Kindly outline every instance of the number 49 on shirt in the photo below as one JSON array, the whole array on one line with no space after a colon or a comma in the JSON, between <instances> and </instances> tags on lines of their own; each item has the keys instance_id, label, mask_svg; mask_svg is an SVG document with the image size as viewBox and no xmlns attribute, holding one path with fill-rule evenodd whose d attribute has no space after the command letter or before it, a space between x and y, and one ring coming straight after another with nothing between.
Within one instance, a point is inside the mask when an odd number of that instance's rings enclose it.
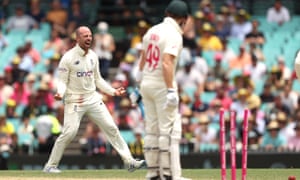
<instances>
[{"instance_id":1,"label":"number 49 on shirt","mask_svg":"<svg viewBox=\"0 0 300 180\"><path fill-rule=\"evenodd\" d=\"M151 43L150 43L147 48L146 55L146 62L148 62L148 67L150 71L154 71L157 67L159 61L160 55L160 51L158 46Z\"/></svg>"}]
</instances>

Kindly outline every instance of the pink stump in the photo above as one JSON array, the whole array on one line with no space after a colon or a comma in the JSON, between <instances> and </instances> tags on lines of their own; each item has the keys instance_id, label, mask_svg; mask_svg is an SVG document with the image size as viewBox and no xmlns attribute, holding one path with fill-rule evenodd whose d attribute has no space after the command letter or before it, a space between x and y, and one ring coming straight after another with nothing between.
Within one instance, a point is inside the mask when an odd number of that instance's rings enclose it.
<instances>
[{"instance_id":1,"label":"pink stump","mask_svg":"<svg viewBox=\"0 0 300 180\"><path fill-rule=\"evenodd\" d=\"M231 178L232 180L236 180L236 112L232 111L230 113L230 143L231 159Z\"/></svg>"},{"instance_id":2,"label":"pink stump","mask_svg":"<svg viewBox=\"0 0 300 180\"><path fill-rule=\"evenodd\" d=\"M225 140L225 125L224 110L222 107L220 110L219 116L220 114L219 124L220 122L220 155L221 171L221 178L222 180L226 180L226 157Z\"/></svg>"},{"instance_id":3,"label":"pink stump","mask_svg":"<svg viewBox=\"0 0 300 180\"><path fill-rule=\"evenodd\" d=\"M246 109L244 110L243 127L243 132L242 149L242 180L246 180L247 172L247 154L248 138L248 122L249 114L250 114L248 109Z\"/></svg>"}]
</instances>

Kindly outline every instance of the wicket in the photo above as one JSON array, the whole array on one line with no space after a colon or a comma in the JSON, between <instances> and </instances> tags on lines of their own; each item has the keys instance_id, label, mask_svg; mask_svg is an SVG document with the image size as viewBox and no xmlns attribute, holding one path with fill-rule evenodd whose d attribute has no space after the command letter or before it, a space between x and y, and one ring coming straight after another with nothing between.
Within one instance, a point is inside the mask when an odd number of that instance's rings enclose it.
<instances>
[{"instance_id":1,"label":"wicket","mask_svg":"<svg viewBox=\"0 0 300 180\"><path fill-rule=\"evenodd\" d=\"M232 111L230 111L230 147L231 169L231 178L232 180L236 180L236 112ZM225 120L224 115L225 111L222 107L220 110L219 118L220 116L220 152L221 174L221 178L222 180L226 180L226 149L225 145L226 143L226 139L225 130L226 132L225 124ZM246 180L247 174L247 157L248 135L248 123L249 113L250 113L248 109L245 109L244 112L243 122L243 126L242 149L242 180Z\"/></svg>"}]
</instances>

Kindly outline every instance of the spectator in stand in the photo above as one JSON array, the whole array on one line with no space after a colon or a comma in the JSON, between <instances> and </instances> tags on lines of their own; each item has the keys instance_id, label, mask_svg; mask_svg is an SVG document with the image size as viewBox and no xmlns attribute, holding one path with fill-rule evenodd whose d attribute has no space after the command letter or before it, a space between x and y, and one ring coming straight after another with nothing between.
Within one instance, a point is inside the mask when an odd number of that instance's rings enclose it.
<instances>
[{"instance_id":1,"label":"spectator in stand","mask_svg":"<svg viewBox=\"0 0 300 180\"><path fill-rule=\"evenodd\" d=\"M51 109L54 107L54 99L53 94L50 90L50 88L48 84L43 81L41 81L39 86L37 90L36 105L40 107L46 109L44 110ZM45 110L44 112L46 112Z\"/></svg>"},{"instance_id":2,"label":"spectator in stand","mask_svg":"<svg viewBox=\"0 0 300 180\"><path fill-rule=\"evenodd\" d=\"M202 56L202 49L201 47L197 45L195 50L194 48L194 50L189 47L186 47L186 49L191 49L189 50L191 54L191 55L188 59L187 57L187 61L190 61L190 58L193 59L194 63L193 68L200 72L200 73L202 77L206 77L209 71L209 68L207 62Z\"/></svg>"},{"instance_id":3,"label":"spectator in stand","mask_svg":"<svg viewBox=\"0 0 300 180\"><path fill-rule=\"evenodd\" d=\"M225 75L225 76L221 78L221 83L220 87L224 90L226 94L231 95L235 92L235 88L234 84L231 83L231 79L227 76L229 75Z\"/></svg>"},{"instance_id":4,"label":"spectator in stand","mask_svg":"<svg viewBox=\"0 0 300 180\"><path fill-rule=\"evenodd\" d=\"M268 125L267 127L267 131L263 134L262 138L261 147L265 150L270 151L274 150L281 151L286 147L287 143L287 139L279 133L279 129L280 130L278 122L276 120L272 120Z\"/></svg>"},{"instance_id":5,"label":"spectator in stand","mask_svg":"<svg viewBox=\"0 0 300 180\"><path fill-rule=\"evenodd\" d=\"M40 52L37 50L32 46L32 42L29 40L28 39L24 46L25 55L27 55L32 59L34 64L36 64L40 62L41 58Z\"/></svg>"},{"instance_id":6,"label":"spectator in stand","mask_svg":"<svg viewBox=\"0 0 300 180\"><path fill-rule=\"evenodd\" d=\"M193 134L191 120L193 116L193 114L191 110L190 109L186 109L181 115L182 115L181 119L182 123L182 136L180 141L181 153L184 154L192 153L194 150L194 143L192 142L194 137Z\"/></svg>"},{"instance_id":7,"label":"spectator in stand","mask_svg":"<svg viewBox=\"0 0 300 180\"><path fill-rule=\"evenodd\" d=\"M120 102L120 106L118 112L116 113L117 115L116 119L116 123L118 126L120 130L131 130L132 121L133 121L131 116L129 114L131 108L131 104L130 100L126 97L124 97Z\"/></svg>"},{"instance_id":8,"label":"spectator in stand","mask_svg":"<svg viewBox=\"0 0 300 180\"><path fill-rule=\"evenodd\" d=\"M191 108L193 112L194 116L204 113L209 109L209 105L205 102L204 103L200 97L200 94L197 92L195 92L194 95L193 99L195 100L192 103Z\"/></svg>"},{"instance_id":9,"label":"spectator in stand","mask_svg":"<svg viewBox=\"0 0 300 180\"><path fill-rule=\"evenodd\" d=\"M94 155L105 155L106 153L106 140L103 133L101 131L99 127L93 124L92 128L92 132L91 132L90 136L87 137L87 145L86 143L87 149L87 155L91 156Z\"/></svg>"},{"instance_id":10,"label":"spectator in stand","mask_svg":"<svg viewBox=\"0 0 300 180\"><path fill-rule=\"evenodd\" d=\"M8 170L8 161L9 157L12 152L12 150L8 142L9 142L9 139L7 135L3 133L0 132L0 170Z\"/></svg>"},{"instance_id":11,"label":"spectator in stand","mask_svg":"<svg viewBox=\"0 0 300 180\"><path fill-rule=\"evenodd\" d=\"M220 41L219 37L214 35L214 30L213 26L209 23L204 23L202 27L202 31L201 36L198 42L198 44L202 49L204 51L218 51L222 50L223 47L222 46L221 39Z\"/></svg>"},{"instance_id":12,"label":"spectator in stand","mask_svg":"<svg viewBox=\"0 0 300 180\"><path fill-rule=\"evenodd\" d=\"M138 157L143 157L143 148L144 144L143 137L143 130L139 128L135 129L134 130L134 134L135 138L134 142L130 143L129 146L131 152L133 156Z\"/></svg>"},{"instance_id":13,"label":"spectator in stand","mask_svg":"<svg viewBox=\"0 0 300 180\"><path fill-rule=\"evenodd\" d=\"M211 23L214 22L215 18L215 15L213 3L212 4L211 0L201 0L200 4L199 5L199 9L203 12L204 16L204 18L207 22Z\"/></svg>"},{"instance_id":14,"label":"spectator in stand","mask_svg":"<svg viewBox=\"0 0 300 180\"><path fill-rule=\"evenodd\" d=\"M279 67L275 65L271 68L266 81L271 83L272 84L272 88L277 91L283 90L283 86L284 87L286 83L282 77L283 72L282 74L281 68L280 70Z\"/></svg>"},{"instance_id":15,"label":"spectator in stand","mask_svg":"<svg viewBox=\"0 0 300 180\"><path fill-rule=\"evenodd\" d=\"M255 54L259 62L260 61L265 61L265 56L263 52L261 47L258 47L260 46L254 43L250 43L249 46L249 50L247 51L251 54Z\"/></svg>"},{"instance_id":16,"label":"spectator in stand","mask_svg":"<svg viewBox=\"0 0 300 180\"><path fill-rule=\"evenodd\" d=\"M249 14L243 9L239 9L237 13L236 19L231 28L230 35L231 33L230 37L238 39L241 41L244 41L246 35L251 32L252 28L252 25L250 21L249 23Z\"/></svg>"},{"instance_id":17,"label":"spectator in stand","mask_svg":"<svg viewBox=\"0 0 300 180\"><path fill-rule=\"evenodd\" d=\"M142 42L142 38L145 33L146 33L149 28L149 24L144 20L140 20L140 22L139 20L136 28L136 32L131 39L130 46L132 48L136 47L137 44Z\"/></svg>"},{"instance_id":18,"label":"spectator in stand","mask_svg":"<svg viewBox=\"0 0 300 180\"><path fill-rule=\"evenodd\" d=\"M45 42L44 47L42 51L42 56L44 59L48 59L54 56L55 53L61 54L63 53L65 49L64 46L64 42L62 38L59 36L61 36L59 31L54 28L52 28L51 31L50 39L46 41Z\"/></svg>"},{"instance_id":19,"label":"spectator in stand","mask_svg":"<svg viewBox=\"0 0 300 180\"><path fill-rule=\"evenodd\" d=\"M87 17L85 13L83 12L82 8L82 4L77 0L73 0L71 3L71 7L69 12L68 13L67 31L67 35L72 34L78 26L83 25L85 19L87 19Z\"/></svg>"},{"instance_id":20,"label":"spectator in stand","mask_svg":"<svg viewBox=\"0 0 300 180\"><path fill-rule=\"evenodd\" d=\"M48 109L48 114L45 114L38 117L36 121L35 128L34 132L36 137L38 140L38 152L41 153L50 153L56 139L60 133L61 131L61 126L57 118L51 114L52 109Z\"/></svg>"},{"instance_id":21,"label":"spectator in stand","mask_svg":"<svg viewBox=\"0 0 300 180\"><path fill-rule=\"evenodd\" d=\"M241 46L240 44L239 50L239 54L235 57L234 58L229 60L229 68L232 69L241 69L241 70L247 66L251 64L251 55L247 52L246 45L242 44Z\"/></svg>"},{"instance_id":22,"label":"spectator in stand","mask_svg":"<svg viewBox=\"0 0 300 180\"><path fill-rule=\"evenodd\" d=\"M204 15L202 11L201 10L197 10L197 12L196 10L193 16L194 17L195 31L196 35L195 36L196 38L200 37L201 31L200 32L202 25L203 27L203 23L207 21L204 19Z\"/></svg>"},{"instance_id":23,"label":"spectator in stand","mask_svg":"<svg viewBox=\"0 0 300 180\"><path fill-rule=\"evenodd\" d=\"M299 152L300 150L300 122L297 122L296 126L294 128L295 134L294 136L289 138L288 141L287 146L288 150L293 150L291 151Z\"/></svg>"},{"instance_id":24,"label":"spectator in stand","mask_svg":"<svg viewBox=\"0 0 300 180\"><path fill-rule=\"evenodd\" d=\"M30 16L24 13L24 8L22 5L18 4L15 8L15 14L11 16L7 19L6 31L8 32L12 30L18 30L27 32L31 29L34 28L38 28L38 23Z\"/></svg>"},{"instance_id":25,"label":"spectator in stand","mask_svg":"<svg viewBox=\"0 0 300 180\"><path fill-rule=\"evenodd\" d=\"M221 107L222 109L222 105L220 100L215 98L216 99L213 99L209 105L209 108L207 112L208 117L212 123L217 124L219 123L219 119L220 115L219 112Z\"/></svg>"},{"instance_id":26,"label":"spectator in stand","mask_svg":"<svg viewBox=\"0 0 300 180\"><path fill-rule=\"evenodd\" d=\"M34 66L34 63L32 58L27 54L26 55L26 50L24 46L21 46L17 48L17 53L13 59L11 61L12 64L16 64L18 68L17 72L18 74L17 80L24 80L24 77L33 70Z\"/></svg>"},{"instance_id":27,"label":"spectator in stand","mask_svg":"<svg viewBox=\"0 0 300 180\"><path fill-rule=\"evenodd\" d=\"M30 119L35 121L37 117L41 115L46 113L43 109L43 107L37 105L36 100L37 102L37 97L36 93L32 93L28 98L28 105L25 106L23 111L23 115L21 116L25 117L29 117Z\"/></svg>"},{"instance_id":28,"label":"spectator in stand","mask_svg":"<svg viewBox=\"0 0 300 180\"><path fill-rule=\"evenodd\" d=\"M12 95L14 90L13 87L5 82L5 75L1 73L0 74L0 104L2 104L6 102Z\"/></svg>"},{"instance_id":29,"label":"spectator in stand","mask_svg":"<svg viewBox=\"0 0 300 180\"><path fill-rule=\"evenodd\" d=\"M76 44L76 35L74 31L73 33L69 34L70 35L66 37L65 40L64 44L65 44L64 46L65 48L63 52L63 53L74 47Z\"/></svg>"},{"instance_id":30,"label":"spectator in stand","mask_svg":"<svg viewBox=\"0 0 300 180\"><path fill-rule=\"evenodd\" d=\"M290 81L292 77L292 70L286 65L284 56L281 55L277 57L278 67L281 73L281 79L284 81Z\"/></svg>"},{"instance_id":31,"label":"spectator in stand","mask_svg":"<svg viewBox=\"0 0 300 180\"><path fill-rule=\"evenodd\" d=\"M257 151L260 147L261 137L259 137L255 131L251 130L249 130L248 133L248 151Z\"/></svg>"},{"instance_id":32,"label":"spectator in stand","mask_svg":"<svg viewBox=\"0 0 300 180\"><path fill-rule=\"evenodd\" d=\"M248 107L250 111L251 117L253 117L256 125L256 129L259 133L261 135L265 132L266 128L266 124L265 113L260 109L261 105L262 104L256 103L252 103L248 104Z\"/></svg>"},{"instance_id":33,"label":"spectator in stand","mask_svg":"<svg viewBox=\"0 0 300 180\"><path fill-rule=\"evenodd\" d=\"M229 8L226 6L221 6L220 8L220 12L216 17L216 22L215 27L216 25L216 35L222 40L226 39L230 36L230 32L232 24L233 24L234 20L231 14L230 13Z\"/></svg>"},{"instance_id":34,"label":"spectator in stand","mask_svg":"<svg viewBox=\"0 0 300 180\"><path fill-rule=\"evenodd\" d=\"M288 9L284 6L282 4L281 0L275 0L274 5L267 10L267 21L270 23L278 23L276 24L281 25L285 23L286 22L290 21L290 14Z\"/></svg>"},{"instance_id":35,"label":"spectator in stand","mask_svg":"<svg viewBox=\"0 0 300 180\"><path fill-rule=\"evenodd\" d=\"M15 101L11 99L10 99L8 100L7 100L5 108L5 115L8 120L15 120L19 121L20 119L20 115L22 114L17 114L17 107L16 101ZM23 105L19 105L17 106L22 106Z\"/></svg>"},{"instance_id":36,"label":"spectator in stand","mask_svg":"<svg viewBox=\"0 0 300 180\"><path fill-rule=\"evenodd\" d=\"M250 75L250 79L254 82L260 81L264 79L267 73L267 68L265 63L264 62L258 61L258 59L256 55L252 53L251 56L251 64L247 65L244 69L244 72L246 72Z\"/></svg>"},{"instance_id":37,"label":"spectator in stand","mask_svg":"<svg viewBox=\"0 0 300 180\"><path fill-rule=\"evenodd\" d=\"M263 32L259 30L259 25L260 25L259 21L255 20L254 20L250 23L252 23L252 29L247 35L246 33L245 42L249 44L254 44L260 46L258 47L262 47L264 45L265 41L264 33Z\"/></svg>"},{"instance_id":38,"label":"spectator in stand","mask_svg":"<svg viewBox=\"0 0 300 180\"><path fill-rule=\"evenodd\" d=\"M274 119L276 119L278 111L279 112L283 112L288 116L286 117L290 117L291 115L291 114L290 110L286 104L284 104L282 98L281 99L280 95L276 95L274 98L274 102L270 104L269 111L267 115L268 119L266 120L270 121Z\"/></svg>"},{"instance_id":39,"label":"spectator in stand","mask_svg":"<svg viewBox=\"0 0 300 180\"><path fill-rule=\"evenodd\" d=\"M235 18L236 13L237 15L238 10L242 8L242 4L241 4L240 0L226 0L225 6L228 8L229 12L229 13L231 17L232 18L230 18L233 22Z\"/></svg>"},{"instance_id":40,"label":"spectator in stand","mask_svg":"<svg viewBox=\"0 0 300 180\"><path fill-rule=\"evenodd\" d=\"M217 130L209 125L211 121L209 119L207 115L203 114L198 117L199 123L197 127L196 127L194 131L195 139L194 152L201 152L213 150L213 149L210 148L217 147L218 142L217 139Z\"/></svg>"},{"instance_id":41,"label":"spectator in stand","mask_svg":"<svg viewBox=\"0 0 300 180\"><path fill-rule=\"evenodd\" d=\"M10 85L12 86L15 82L19 81L19 79L22 79L21 72L19 69L20 58L17 56L13 58L10 64L5 67L6 82Z\"/></svg>"},{"instance_id":42,"label":"spectator in stand","mask_svg":"<svg viewBox=\"0 0 300 180\"><path fill-rule=\"evenodd\" d=\"M260 98L262 101L262 103L273 103L275 98L275 94L272 88L272 85L268 82L266 83L264 84L266 85L264 85L262 93L260 94Z\"/></svg>"},{"instance_id":43,"label":"spectator in stand","mask_svg":"<svg viewBox=\"0 0 300 180\"><path fill-rule=\"evenodd\" d=\"M39 23L47 21L46 20L46 15L44 11L44 10L41 9L40 0L30 0L30 2L28 14L35 19L35 21Z\"/></svg>"},{"instance_id":44,"label":"spectator in stand","mask_svg":"<svg viewBox=\"0 0 300 180\"><path fill-rule=\"evenodd\" d=\"M231 97L229 95L228 97L228 92L221 86L223 85L219 83L218 85L217 83L216 92L216 97L211 101L215 101L216 100L220 102L220 106L226 110L229 110L233 101Z\"/></svg>"},{"instance_id":45,"label":"spectator in stand","mask_svg":"<svg viewBox=\"0 0 300 180\"><path fill-rule=\"evenodd\" d=\"M109 75L109 71L113 57L113 53L116 49L115 41L112 35L108 30L109 30L109 26L107 22L102 21L98 23L97 28L98 32L94 34L94 50L98 56L99 60L99 68L101 75L104 79L107 79Z\"/></svg>"},{"instance_id":46,"label":"spectator in stand","mask_svg":"<svg viewBox=\"0 0 300 180\"><path fill-rule=\"evenodd\" d=\"M248 136L248 140L254 138L256 138L257 139L253 139L254 143L252 142L251 141L251 145L249 141L249 146L255 150L257 150L259 148L259 144L261 141L262 135L258 128L257 121L256 122L256 117L252 115L251 115L248 120L248 134L249 136L251 132L251 137ZM239 126L239 137L242 137L243 135L243 130L242 126Z\"/></svg>"},{"instance_id":47,"label":"spectator in stand","mask_svg":"<svg viewBox=\"0 0 300 180\"><path fill-rule=\"evenodd\" d=\"M30 92L30 93L34 93L36 89L34 88L36 88L35 85L36 81L38 80L36 75L35 73L32 73L28 74L25 78L25 83L24 81L26 88L26 90Z\"/></svg>"},{"instance_id":48,"label":"spectator in stand","mask_svg":"<svg viewBox=\"0 0 300 180\"><path fill-rule=\"evenodd\" d=\"M180 99L179 104L179 112L183 117L184 112L185 113L191 112L192 114L191 107L192 99L189 95L184 92L180 92L179 101Z\"/></svg>"},{"instance_id":49,"label":"spectator in stand","mask_svg":"<svg viewBox=\"0 0 300 180\"><path fill-rule=\"evenodd\" d=\"M26 88L24 81L18 81L16 82L15 82L13 86L14 90L14 91L11 97L9 97L13 100L19 105L25 106L28 105L28 97L30 96L31 92L29 92Z\"/></svg>"},{"instance_id":50,"label":"spectator in stand","mask_svg":"<svg viewBox=\"0 0 300 180\"><path fill-rule=\"evenodd\" d=\"M223 49L222 47L222 50L219 52L222 53L222 60L223 66L224 64L227 68L228 64L229 66L230 60L235 59L237 55L236 54L233 49L229 46L228 45L228 40L226 39L221 39Z\"/></svg>"},{"instance_id":51,"label":"spectator in stand","mask_svg":"<svg viewBox=\"0 0 300 180\"><path fill-rule=\"evenodd\" d=\"M248 100L249 94L249 93L247 89L246 88L242 88L238 90L237 95L237 99L234 101L232 103L230 107L231 110L236 112L236 119L238 123L242 122L244 113L244 109L247 109L248 107L247 98Z\"/></svg>"},{"instance_id":52,"label":"spectator in stand","mask_svg":"<svg viewBox=\"0 0 300 180\"><path fill-rule=\"evenodd\" d=\"M184 91L195 91L199 93L203 92L204 88L204 84L206 77L201 74L200 72L195 69L193 65L194 65L193 61L190 59L189 61L185 63L184 68L178 70L175 76L177 82L179 86L179 89L181 89Z\"/></svg>"},{"instance_id":53,"label":"spectator in stand","mask_svg":"<svg viewBox=\"0 0 300 180\"><path fill-rule=\"evenodd\" d=\"M53 0L51 4L51 9L47 12L46 17L46 21L50 22L51 23L53 28L55 29L60 33L66 35L66 33L67 33L65 28L67 24L68 17L68 13L67 10L62 7L60 0Z\"/></svg>"},{"instance_id":54,"label":"spectator in stand","mask_svg":"<svg viewBox=\"0 0 300 180\"><path fill-rule=\"evenodd\" d=\"M2 115L0 115L0 133L3 133L7 135L11 143L11 141L12 136L15 132L15 129L12 123L8 121L7 120L6 116Z\"/></svg>"},{"instance_id":55,"label":"spectator in stand","mask_svg":"<svg viewBox=\"0 0 300 180\"><path fill-rule=\"evenodd\" d=\"M276 119L279 124L280 131L278 132L287 139L288 139L294 136L295 134L294 127L290 126L291 121L290 120L289 116L283 112L279 111L276 115Z\"/></svg>"},{"instance_id":56,"label":"spectator in stand","mask_svg":"<svg viewBox=\"0 0 300 180\"><path fill-rule=\"evenodd\" d=\"M297 102L299 97L299 93L292 89L292 85L288 84L287 84L283 87L283 91L280 92L280 95L282 99L283 103L287 105L288 108L289 106L290 112L294 113L294 112L296 109L298 105Z\"/></svg>"},{"instance_id":57,"label":"spectator in stand","mask_svg":"<svg viewBox=\"0 0 300 180\"><path fill-rule=\"evenodd\" d=\"M211 71L212 71L213 77L216 79L221 80L225 75L226 77L227 72L227 68L226 71L223 64L223 57L222 53L218 52L214 55L215 64Z\"/></svg>"},{"instance_id":58,"label":"spectator in stand","mask_svg":"<svg viewBox=\"0 0 300 180\"><path fill-rule=\"evenodd\" d=\"M21 153L29 154L33 153L33 147L34 137L34 133L33 135L34 128L30 123L30 118L28 117L22 117L22 122L21 122L19 127L17 131L18 141L18 146L20 147Z\"/></svg>"}]
</instances>

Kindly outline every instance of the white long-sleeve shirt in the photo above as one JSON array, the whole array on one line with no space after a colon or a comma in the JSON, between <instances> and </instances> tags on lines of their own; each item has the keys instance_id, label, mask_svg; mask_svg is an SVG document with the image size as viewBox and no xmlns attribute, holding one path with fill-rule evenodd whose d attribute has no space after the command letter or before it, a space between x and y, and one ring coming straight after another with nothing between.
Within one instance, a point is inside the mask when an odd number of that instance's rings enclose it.
<instances>
[{"instance_id":1,"label":"white long-sleeve shirt","mask_svg":"<svg viewBox=\"0 0 300 180\"><path fill-rule=\"evenodd\" d=\"M282 23L290 21L290 15L288 9L285 7L281 7L279 11L275 11L277 10L273 7L269 9L268 8L267 15L267 21L271 23Z\"/></svg>"},{"instance_id":2,"label":"white long-sleeve shirt","mask_svg":"<svg viewBox=\"0 0 300 180\"><path fill-rule=\"evenodd\" d=\"M114 95L115 89L110 86L100 75L99 71L98 58L96 54L90 49L86 55L84 55L84 50L79 47L79 45L77 45L64 54L59 64L58 69L58 81L57 93L63 96L66 103L71 102L81 102L89 100L92 96L91 95L96 91L96 87L100 89L101 91L106 93L110 95Z\"/></svg>"}]
</instances>

